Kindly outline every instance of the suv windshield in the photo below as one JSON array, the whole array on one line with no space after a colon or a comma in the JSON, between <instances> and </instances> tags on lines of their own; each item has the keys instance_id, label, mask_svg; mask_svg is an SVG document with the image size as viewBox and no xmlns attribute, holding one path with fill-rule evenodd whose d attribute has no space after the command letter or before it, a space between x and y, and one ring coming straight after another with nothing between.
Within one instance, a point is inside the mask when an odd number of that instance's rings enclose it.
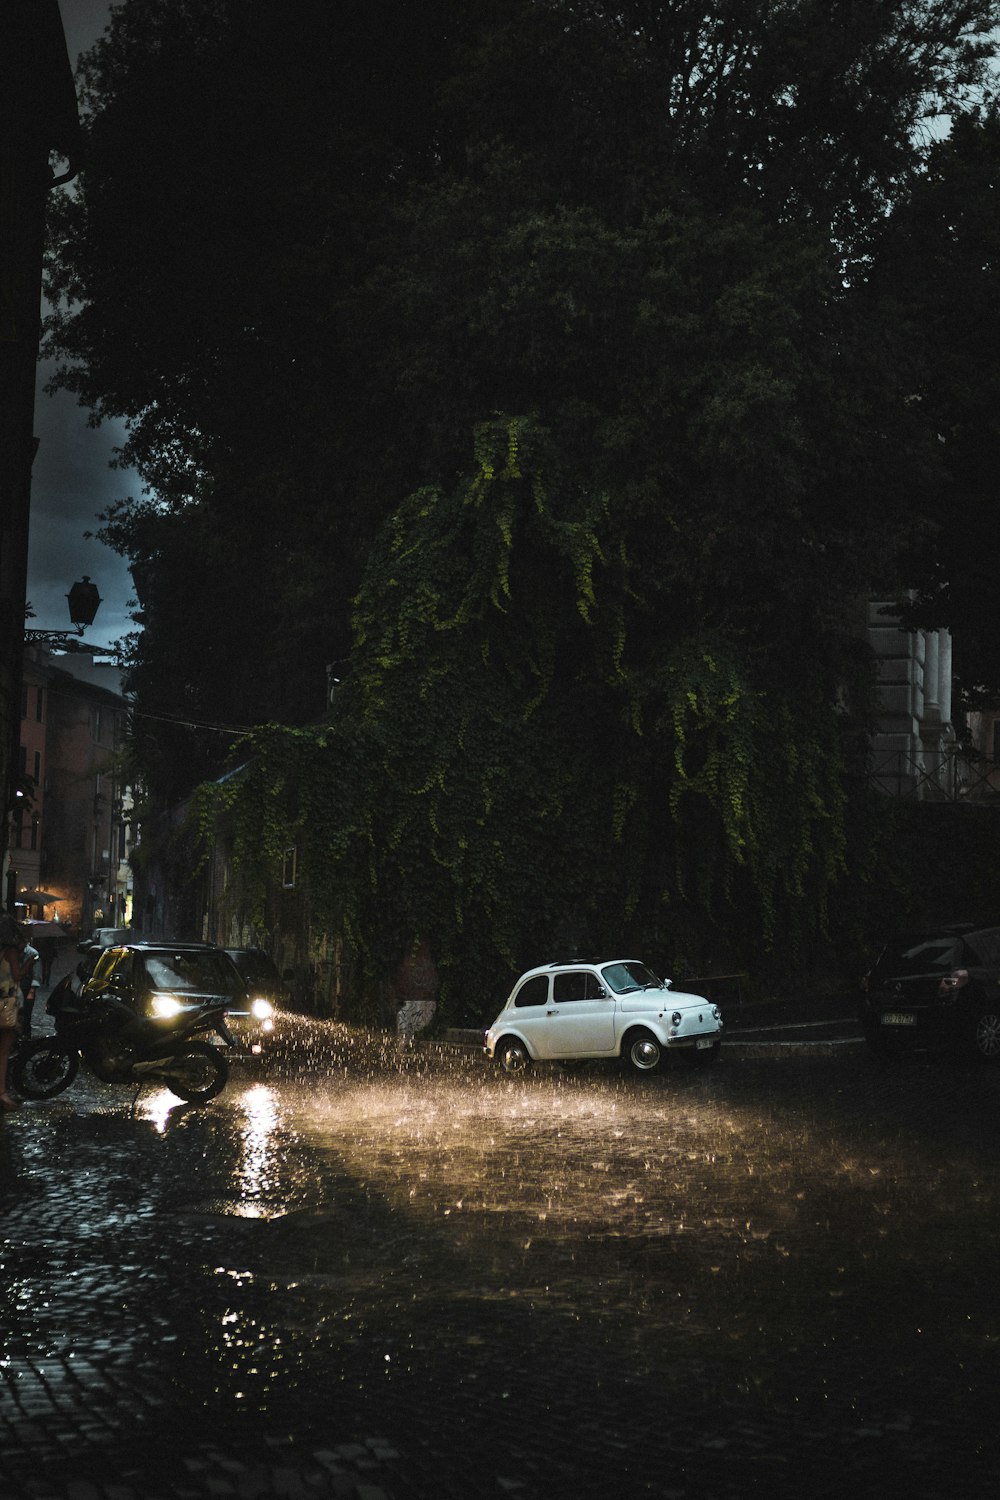
<instances>
[{"instance_id":1,"label":"suv windshield","mask_svg":"<svg viewBox=\"0 0 1000 1500\"><path fill-rule=\"evenodd\" d=\"M140 956L151 990L220 995L233 995L243 991L239 976L231 962L225 955L217 951L189 952L166 950L160 953L147 953Z\"/></svg>"},{"instance_id":2,"label":"suv windshield","mask_svg":"<svg viewBox=\"0 0 1000 1500\"><path fill-rule=\"evenodd\" d=\"M651 970L643 963L632 961L609 964L601 970L602 977L611 990L619 994L626 993L650 987L661 988L661 982Z\"/></svg>"}]
</instances>

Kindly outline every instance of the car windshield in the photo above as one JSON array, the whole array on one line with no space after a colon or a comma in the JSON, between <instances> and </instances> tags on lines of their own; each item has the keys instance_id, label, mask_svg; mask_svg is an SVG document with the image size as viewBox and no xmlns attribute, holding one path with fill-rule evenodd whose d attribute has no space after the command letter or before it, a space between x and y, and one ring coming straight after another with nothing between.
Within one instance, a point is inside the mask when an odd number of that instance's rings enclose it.
<instances>
[{"instance_id":1,"label":"car windshield","mask_svg":"<svg viewBox=\"0 0 1000 1500\"><path fill-rule=\"evenodd\" d=\"M879 959L876 968L878 974L902 977L949 971L958 966L961 955L961 941L949 934L937 937L916 937L899 939L890 944Z\"/></svg>"},{"instance_id":2,"label":"car windshield","mask_svg":"<svg viewBox=\"0 0 1000 1500\"><path fill-rule=\"evenodd\" d=\"M661 988L661 982L657 977L645 964L634 961L626 961L606 965L601 969L602 978L612 991L621 994L652 987Z\"/></svg>"},{"instance_id":3,"label":"car windshield","mask_svg":"<svg viewBox=\"0 0 1000 1500\"><path fill-rule=\"evenodd\" d=\"M156 954L146 954L141 957L151 989L188 993L229 995L239 993L242 988L241 981L230 960L219 952L209 951L201 952L166 951Z\"/></svg>"}]
</instances>

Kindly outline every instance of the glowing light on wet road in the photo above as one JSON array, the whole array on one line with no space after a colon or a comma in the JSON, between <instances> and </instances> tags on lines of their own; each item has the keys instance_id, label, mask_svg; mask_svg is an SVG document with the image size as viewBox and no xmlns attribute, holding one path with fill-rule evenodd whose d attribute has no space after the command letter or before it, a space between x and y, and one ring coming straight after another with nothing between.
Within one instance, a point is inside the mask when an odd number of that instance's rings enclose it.
<instances>
[{"instance_id":1,"label":"glowing light on wet road","mask_svg":"<svg viewBox=\"0 0 1000 1500\"><path fill-rule=\"evenodd\" d=\"M237 1170L237 1184L242 1200L242 1212L249 1217L263 1217L273 1210L273 1202L269 1205L268 1201L278 1190L275 1157L275 1133L279 1120L277 1096L273 1089L261 1084L250 1088L241 1094L239 1102L244 1118L240 1136L241 1154Z\"/></svg>"}]
</instances>

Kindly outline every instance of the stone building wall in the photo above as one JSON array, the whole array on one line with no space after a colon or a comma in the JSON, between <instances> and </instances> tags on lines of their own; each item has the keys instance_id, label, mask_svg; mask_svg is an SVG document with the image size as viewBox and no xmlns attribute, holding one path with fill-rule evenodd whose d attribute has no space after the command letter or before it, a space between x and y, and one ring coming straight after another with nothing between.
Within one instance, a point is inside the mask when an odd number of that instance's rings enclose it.
<instances>
[{"instance_id":1,"label":"stone building wall","mask_svg":"<svg viewBox=\"0 0 1000 1500\"><path fill-rule=\"evenodd\" d=\"M872 780L888 794L933 799L956 796L956 738L952 720L952 671L951 636L947 630L915 631L902 629L890 603L875 600L868 605L868 639L878 661L879 709L871 757Z\"/></svg>"}]
</instances>

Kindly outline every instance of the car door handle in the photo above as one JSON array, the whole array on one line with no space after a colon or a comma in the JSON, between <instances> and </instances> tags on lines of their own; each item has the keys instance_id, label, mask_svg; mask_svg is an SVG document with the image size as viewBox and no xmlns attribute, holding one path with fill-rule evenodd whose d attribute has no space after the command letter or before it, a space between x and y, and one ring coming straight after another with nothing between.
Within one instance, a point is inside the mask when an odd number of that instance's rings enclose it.
<instances>
[{"instance_id":1,"label":"car door handle","mask_svg":"<svg viewBox=\"0 0 1000 1500\"><path fill-rule=\"evenodd\" d=\"M546 1014L550 1016L553 1015L557 1015L559 1012L557 1008L553 1008L551 1009L547 1009Z\"/></svg>"}]
</instances>

